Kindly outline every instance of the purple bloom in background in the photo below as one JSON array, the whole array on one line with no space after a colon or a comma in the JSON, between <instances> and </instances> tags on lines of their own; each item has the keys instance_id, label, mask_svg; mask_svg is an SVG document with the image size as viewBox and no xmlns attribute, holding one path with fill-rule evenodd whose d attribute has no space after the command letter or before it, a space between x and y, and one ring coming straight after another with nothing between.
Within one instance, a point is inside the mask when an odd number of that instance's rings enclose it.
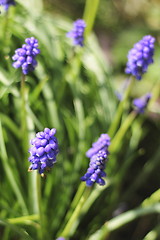
<instances>
[{"instance_id":1,"label":"purple bloom in background","mask_svg":"<svg viewBox=\"0 0 160 240\"><path fill-rule=\"evenodd\" d=\"M65 240L65 238L61 237L60 237L55 240Z\"/></svg>"},{"instance_id":2,"label":"purple bloom in background","mask_svg":"<svg viewBox=\"0 0 160 240\"><path fill-rule=\"evenodd\" d=\"M9 10L8 9L11 5L15 5L15 1L13 0L0 0L0 5L2 5L3 6L5 11Z\"/></svg>"},{"instance_id":3,"label":"purple bloom in background","mask_svg":"<svg viewBox=\"0 0 160 240\"><path fill-rule=\"evenodd\" d=\"M137 42L134 46L129 52L128 55L128 61L126 66L125 73L130 74L136 77L137 80L141 80L143 74L147 71L148 67L149 64L153 63L154 46L155 38L149 35L146 35L148 36L144 36L138 43Z\"/></svg>"},{"instance_id":4,"label":"purple bloom in background","mask_svg":"<svg viewBox=\"0 0 160 240\"><path fill-rule=\"evenodd\" d=\"M81 19L76 20L73 24L74 25L73 29L69 32L67 33L67 37L71 38L73 39L73 43L74 45L78 45L82 47L84 44L84 31L86 27L85 21Z\"/></svg>"},{"instance_id":5,"label":"purple bloom in background","mask_svg":"<svg viewBox=\"0 0 160 240\"><path fill-rule=\"evenodd\" d=\"M29 161L31 162L30 168L29 166L29 171L34 170L38 170L40 174L43 174L45 170L46 171L50 170L53 166L56 161L56 155L57 155L59 151L58 146L58 142L56 137L54 136L56 132L56 130L54 127L53 129L45 128L43 132L39 132L37 133L35 138L30 141L30 142L33 146L29 149L29 153L32 155L29 157Z\"/></svg>"},{"instance_id":6,"label":"purple bloom in background","mask_svg":"<svg viewBox=\"0 0 160 240\"><path fill-rule=\"evenodd\" d=\"M147 93L147 94L143 96L140 98L138 98L134 99L133 104L136 109L137 112L140 113L144 113L145 109L146 108L149 101L151 97L151 93Z\"/></svg>"},{"instance_id":7,"label":"purple bloom in background","mask_svg":"<svg viewBox=\"0 0 160 240\"><path fill-rule=\"evenodd\" d=\"M108 154L106 153L108 152L101 150L103 151L100 151L96 154L91 157L89 167L87 170L87 173L82 177L81 178L82 181L86 181L86 185L89 187L91 187L95 182L99 184L100 185L105 185L105 181L102 178L106 176L106 173L104 172L107 159Z\"/></svg>"},{"instance_id":8,"label":"purple bloom in background","mask_svg":"<svg viewBox=\"0 0 160 240\"><path fill-rule=\"evenodd\" d=\"M117 91L115 91L115 94L118 100L121 101L122 101L123 97L123 94Z\"/></svg>"},{"instance_id":9,"label":"purple bloom in background","mask_svg":"<svg viewBox=\"0 0 160 240\"><path fill-rule=\"evenodd\" d=\"M100 185L105 185L105 181L102 178L106 176L106 173L104 172L106 163L108 159L109 151L108 153L108 148L110 144L110 138L108 134L101 134L101 135L97 141L92 144L92 148L91 148L86 152L86 156L90 158L90 162L89 167L87 170L87 173L82 177L81 178L82 181L86 181L86 185L89 187L93 185L95 182L99 184Z\"/></svg>"},{"instance_id":10,"label":"purple bloom in background","mask_svg":"<svg viewBox=\"0 0 160 240\"><path fill-rule=\"evenodd\" d=\"M92 144L92 148L91 148L86 152L86 156L89 158L90 158L94 155L96 154L101 150L107 151L106 152L108 155L108 148L110 144L110 138L108 134L101 134L101 135L97 141Z\"/></svg>"},{"instance_id":11,"label":"purple bloom in background","mask_svg":"<svg viewBox=\"0 0 160 240\"><path fill-rule=\"evenodd\" d=\"M30 38L28 38L25 40L26 44L24 44L23 43L22 48L18 48L15 52L15 54L12 58L15 62L13 63L13 67L16 68L20 68L21 66L23 74L28 74L29 72L34 70L37 65L36 57L40 52L40 50L38 48L38 40L33 37Z\"/></svg>"}]
</instances>

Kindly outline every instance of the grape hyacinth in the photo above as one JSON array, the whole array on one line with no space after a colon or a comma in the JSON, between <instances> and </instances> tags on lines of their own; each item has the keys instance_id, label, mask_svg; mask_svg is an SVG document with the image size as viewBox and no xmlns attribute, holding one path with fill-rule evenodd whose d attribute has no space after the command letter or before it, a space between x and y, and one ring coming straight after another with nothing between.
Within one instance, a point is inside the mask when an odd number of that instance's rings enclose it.
<instances>
[{"instance_id":1,"label":"grape hyacinth","mask_svg":"<svg viewBox=\"0 0 160 240\"><path fill-rule=\"evenodd\" d=\"M107 151L106 152L108 155L108 148L110 144L110 138L108 134L101 134L101 135L97 141L92 144L92 148L91 148L86 152L86 156L89 158L90 158L94 155L96 154L101 150Z\"/></svg>"},{"instance_id":2,"label":"grape hyacinth","mask_svg":"<svg viewBox=\"0 0 160 240\"><path fill-rule=\"evenodd\" d=\"M92 148L91 148L86 152L86 156L90 158L90 162L89 167L86 174L82 177L81 178L82 181L86 181L86 185L89 187L93 185L95 182L99 184L100 185L105 185L105 181L101 178L106 176L106 173L104 172L106 163L108 159L109 151L108 153L108 148L110 144L110 138L108 134L101 134L101 135L97 141L92 144Z\"/></svg>"},{"instance_id":3,"label":"grape hyacinth","mask_svg":"<svg viewBox=\"0 0 160 240\"><path fill-rule=\"evenodd\" d=\"M29 171L36 170L42 175L43 175L44 171L47 171L51 169L56 161L56 155L57 155L59 151L58 146L58 142L56 137L54 136L56 132L56 130L54 127L53 129L45 128L43 132L39 132L37 133L35 138L30 141L30 142L33 146L29 149L29 153L32 155L29 157L29 161L31 162L30 168L29 166Z\"/></svg>"},{"instance_id":4,"label":"grape hyacinth","mask_svg":"<svg viewBox=\"0 0 160 240\"><path fill-rule=\"evenodd\" d=\"M89 187L91 187L95 182L99 184L100 185L105 185L105 181L101 178L106 176L106 173L104 172L106 163L107 161L107 157L108 155L106 151L102 150L103 151L100 151L96 154L91 157L89 167L87 170L87 173L82 177L81 178L82 181L86 181L86 185Z\"/></svg>"},{"instance_id":5,"label":"grape hyacinth","mask_svg":"<svg viewBox=\"0 0 160 240\"><path fill-rule=\"evenodd\" d=\"M0 5L2 5L5 11L8 11L8 9L11 5L15 5L15 1L13 0L0 0Z\"/></svg>"},{"instance_id":6,"label":"grape hyacinth","mask_svg":"<svg viewBox=\"0 0 160 240\"><path fill-rule=\"evenodd\" d=\"M78 45L82 47L83 47L84 43L84 31L86 27L86 24L84 20L80 19L76 20L73 24L74 25L73 29L69 32L67 33L67 37L71 38L73 39L73 43L74 45Z\"/></svg>"},{"instance_id":7,"label":"grape hyacinth","mask_svg":"<svg viewBox=\"0 0 160 240\"><path fill-rule=\"evenodd\" d=\"M130 74L136 77L137 80L141 80L143 74L147 71L149 64L153 63L154 46L155 38L150 35L146 35L148 36L144 36L139 42L135 44L133 48L129 51L128 56L128 60L125 71L126 74Z\"/></svg>"},{"instance_id":8,"label":"grape hyacinth","mask_svg":"<svg viewBox=\"0 0 160 240\"><path fill-rule=\"evenodd\" d=\"M15 52L15 54L12 58L15 62L13 63L13 67L16 68L22 68L22 71L24 75L28 74L29 72L34 70L37 65L37 62L35 58L40 52L40 49L38 49L38 40L33 37L25 39L26 44L24 44L23 43L22 48L18 48Z\"/></svg>"},{"instance_id":9,"label":"grape hyacinth","mask_svg":"<svg viewBox=\"0 0 160 240\"><path fill-rule=\"evenodd\" d=\"M138 98L134 99L133 104L136 109L137 112L140 113L144 113L144 112L151 97L151 93L147 93L147 94L143 96L140 98Z\"/></svg>"},{"instance_id":10,"label":"grape hyacinth","mask_svg":"<svg viewBox=\"0 0 160 240\"><path fill-rule=\"evenodd\" d=\"M121 101L122 101L123 97L123 94L117 91L115 91L115 94L118 100Z\"/></svg>"}]
</instances>

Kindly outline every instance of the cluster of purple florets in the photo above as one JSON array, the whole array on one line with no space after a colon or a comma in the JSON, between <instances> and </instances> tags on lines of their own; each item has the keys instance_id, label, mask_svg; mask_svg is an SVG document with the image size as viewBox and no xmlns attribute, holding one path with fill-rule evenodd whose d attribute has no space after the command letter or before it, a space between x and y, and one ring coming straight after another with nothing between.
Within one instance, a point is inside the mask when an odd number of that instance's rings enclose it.
<instances>
[{"instance_id":1,"label":"cluster of purple florets","mask_svg":"<svg viewBox=\"0 0 160 240\"><path fill-rule=\"evenodd\" d=\"M96 154L101 150L106 151L107 155L108 153L108 147L110 144L110 138L108 134L101 134L101 135L97 141L93 143L91 148L86 152L86 156L89 158L90 158L94 155Z\"/></svg>"},{"instance_id":2,"label":"cluster of purple florets","mask_svg":"<svg viewBox=\"0 0 160 240\"><path fill-rule=\"evenodd\" d=\"M86 181L86 185L89 187L91 187L95 182L99 184L100 185L105 185L105 181L102 178L106 176L106 173L104 172L107 160L108 160L108 154L109 156L108 148L110 144L110 137L107 135L109 134L101 134L101 135L97 142L96 142L92 144L92 148L89 149L86 154L90 159L89 169L88 167L87 172L81 179L82 181Z\"/></svg>"},{"instance_id":3,"label":"cluster of purple florets","mask_svg":"<svg viewBox=\"0 0 160 240\"><path fill-rule=\"evenodd\" d=\"M15 1L13 0L0 0L0 6L1 4L6 12L11 5L15 5Z\"/></svg>"},{"instance_id":4,"label":"cluster of purple florets","mask_svg":"<svg viewBox=\"0 0 160 240\"><path fill-rule=\"evenodd\" d=\"M151 93L147 93L147 94L143 96L140 98L138 98L134 99L133 104L135 108L138 113L144 113L145 110L151 97Z\"/></svg>"},{"instance_id":5,"label":"cluster of purple florets","mask_svg":"<svg viewBox=\"0 0 160 240\"><path fill-rule=\"evenodd\" d=\"M125 71L128 74L130 74L136 77L137 80L139 80L142 78L142 74L143 74L147 71L148 67L149 64L153 63L154 46L155 38L149 35L145 36L139 42L135 44L133 48L129 51L128 56L128 60L127 65Z\"/></svg>"},{"instance_id":6,"label":"cluster of purple florets","mask_svg":"<svg viewBox=\"0 0 160 240\"><path fill-rule=\"evenodd\" d=\"M18 48L15 52L15 54L12 58L15 62L13 63L13 67L16 68L20 68L21 66L23 74L28 74L29 72L34 70L37 65L36 56L40 53L40 49L38 49L38 40L33 37L30 38L28 38L25 40L26 44L24 44L23 43L22 48Z\"/></svg>"},{"instance_id":7,"label":"cluster of purple florets","mask_svg":"<svg viewBox=\"0 0 160 240\"><path fill-rule=\"evenodd\" d=\"M50 170L53 166L56 161L56 157L59 151L58 146L58 142L56 137L55 136L56 130L54 127L53 129L45 128L43 132L39 132L37 133L35 138L31 140L31 144L34 145L29 149L29 153L32 155L29 158L30 163L31 161L31 167L30 165L29 170L38 170L40 174L42 174L46 171Z\"/></svg>"},{"instance_id":8,"label":"cluster of purple florets","mask_svg":"<svg viewBox=\"0 0 160 240\"><path fill-rule=\"evenodd\" d=\"M86 24L84 20L80 19L76 20L73 24L74 25L73 29L69 32L67 33L67 37L71 38L73 39L73 43L74 45L78 45L82 47L84 44L84 31L86 27Z\"/></svg>"}]
</instances>

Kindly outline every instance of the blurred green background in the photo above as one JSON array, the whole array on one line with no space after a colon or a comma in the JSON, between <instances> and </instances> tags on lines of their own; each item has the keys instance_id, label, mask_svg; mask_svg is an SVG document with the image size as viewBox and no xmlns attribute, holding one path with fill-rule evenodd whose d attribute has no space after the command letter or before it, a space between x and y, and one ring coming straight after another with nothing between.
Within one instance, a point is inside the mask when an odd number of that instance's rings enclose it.
<instances>
[{"instance_id":1,"label":"blurred green background","mask_svg":"<svg viewBox=\"0 0 160 240\"><path fill-rule=\"evenodd\" d=\"M62 226L64 218L80 182L80 178L84 173L88 165L85 155L86 151L102 132L107 132L116 112L118 101L115 95L116 90L121 93L126 76L124 71L127 60L127 54L134 44L144 36L150 34L156 38L154 62L140 82L136 81L130 96L130 101L135 97L139 97L149 91L153 91L154 97L146 114L140 117L131 125L120 144L118 152L111 154L107 169L108 177L113 181L112 185L101 193L89 210L80 218L80 222L71 240L89 239L89 236L101 227L103 223L124 212L138 206L160 186L160 137L160 53L159 46L160 36L159 32L160 26L160 0L100 0L100 3L94 26L94 33L88 38L84 52L77 50L74 54L70 39L66 39L65 35L72 27L72 22L78 18L82 18L86 1L80 0L75 1L65 0L26 1L18 0L16 8L12 8L7 23L3 14L0 17L1 30L0 35L1 55L0 74L0 115L2 124L0 158L1 163L0 176L1 191L0 195L1 219L10 219L28 214L36 213L36 205L33 200L34 194L33 180L30 173L27 173L28 164L28 146L29 138L45 127L56 127L61 151L58 162L52 173L48 175L47 180L42 182L43 204L50 227L49 233L53 240ZM25 38L34 35L39 41L41 54L38 58L38 68L28 76L26 84L28 134L24 135L20 132L21 118L20 80L21 76L20 71L12 68L12 57L14 50L22 45ZM142 217L111 233L107 239L112 240L156 240L160 239L159 229L160 223L159 214L152 214L146 217ZM2 240L18 240L23 238L16 234L16 229L1 226ZM28 225L24 223L20 224L33 238L39 240L36 234L38 222L31 221ZM144 238L152 229L156 231L154 237ZM129 103L129 113L133 107ZM127 117L127 110L122 118ZM79 69L79 58L82 64Z\"/></svg>"}]
</instances>

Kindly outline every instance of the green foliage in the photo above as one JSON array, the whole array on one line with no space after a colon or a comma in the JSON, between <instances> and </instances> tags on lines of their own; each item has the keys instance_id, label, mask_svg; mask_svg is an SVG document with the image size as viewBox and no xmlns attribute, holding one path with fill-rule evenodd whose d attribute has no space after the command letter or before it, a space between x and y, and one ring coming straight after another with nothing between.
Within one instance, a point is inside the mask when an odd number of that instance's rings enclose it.
<instances>
[{"instance_id":1,"label":"green foliage","mask_svg":"<svg viewBox=\"0 0 160 240\"><path fill-rule=\"evenodd\" d=\"M118 102L115 95L115 90L110 67L105 60L97 39L94 33L90 34L97 10L96 6L93 12L86 11L86 20L89 13L92 18L88 20L90 25L84 48L72 48L70 39L66 38L66 33L72 28L71 21L63 16L52 15L45 11L42 0L18 1L16 7L12 7L7 14L2 11L0 18L1 31L0 36L1 49L0 80L0 185L1 189L0 194L0 234L2 240L32 239L37 240L43 238L42 234L48 239L54 239L62 233L68 221L72 220L68 226L66 236L70 236L74 239L91 239L92 235L97 236L96 240L105 239L106 234L105 225L110 234L110 239L117 239L119 227L147 214L152 214L155 218L159 212L159 202L156 206L158 196L150 194L159 188L158 181L160 180L157 170L160 166L159 159L160 154L158 137L159 137L159 122L154 120L155 115L159 117L157 108L159 92L158 73L159 69L155 64L155 80L150 84L153 95L153 101L149 106L149 115L140 116L129 114L132 108L130 99L132 94L128 94L123 102L117 108ZM41 179L42 197L39 193L36 173L26 173L29 166L28 157L29 139L33 138L36 132L44 129L45 127L56 128L60 149L57 162L55 166L45 179ZM110 131L112 140L110 159L107 168L108 175L105 187L95 187L86 193L82 184L77 194L76 193L80 183L80 177L85 173L88 163L85 153L102 132ZM38 39L41 53L38 57L38 65L35 71L27 76L23 92L21 88L21 70L12 68L12 58L14 51L24 43L24 38L33 36ZM124 54L120 45L123 47L123 34L122 39L114 50L119 57L120 62L124 64ZM150 220L149 225L146 231L140 231L140 237L153 229L157 227L158 222ZM143 83L135 83L134 87L129 90L141 92L137 84L143 88ZM147 208L141 204L146 197L151 195L151 201L147 200ZM149 72L144 82L146 82L153 72ZM131 213L135 214L133 218L127 218ZM147 191L147 187L150 181L152 186ZM100 238L99 229L104 237ZM126 215L120 212L127 211ZM117 212L121 215L116 218ZM125 222L120 224L122 218ZM114 229L115 236L111 233ZM121 209L123 202L125 207ZM38 201L41 196L41 203ZM104 222L108 221L108 225Z\"/></svg>"}]
</instances>

